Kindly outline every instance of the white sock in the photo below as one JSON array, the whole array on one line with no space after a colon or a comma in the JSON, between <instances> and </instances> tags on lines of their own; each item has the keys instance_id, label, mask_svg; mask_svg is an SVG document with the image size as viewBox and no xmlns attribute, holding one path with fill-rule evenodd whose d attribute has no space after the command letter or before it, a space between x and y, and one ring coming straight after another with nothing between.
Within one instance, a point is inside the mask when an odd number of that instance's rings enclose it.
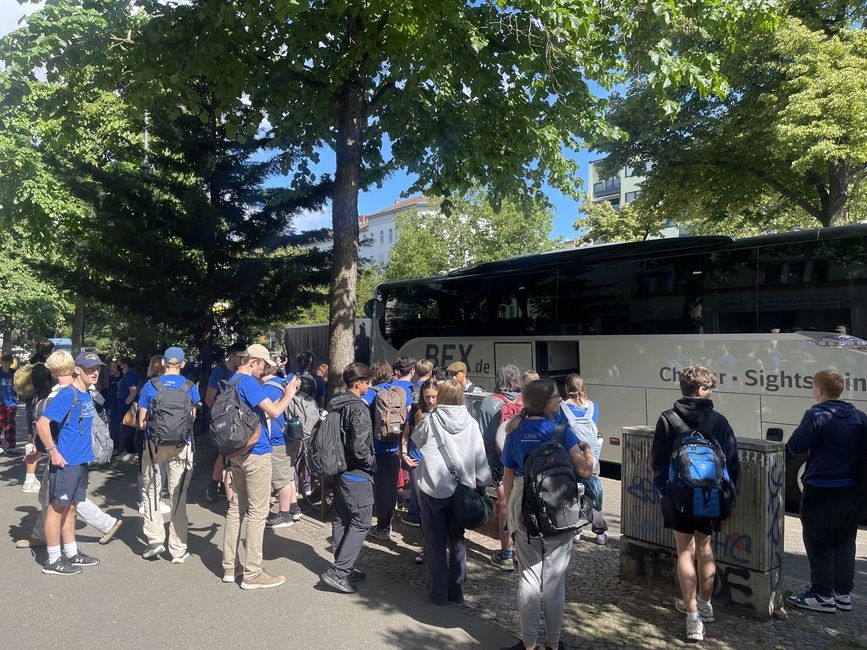
<instances>
[{"instance_id":1,"label":"white sock","mask_svg":"<svg viewBox=\"0 0 867 650\"><path fill-rule=\"evenodd\" d=\"M47 546L48 562L53 563L59 559L61 555L61 548L59 544L54 546Z\"/></svg>"},{"instance_id":2,"label":"white sock","mask_svg":"<svg viewBox=\"0 0 867 650\"><path fill-rule=\"evenodd\" d=\"M695 621L699 620L700 617L699 612L687 612L687 617L692 620Z\"/></svg>"},{"instance_id":3,"label":"white sock","mask_svg":"<svg viewBox=\"0 0 867 650\"><path fill-rule=\"evenodd\" d=\"M699 596L697 596L697 603L700 605L706 605L710 604L710 600L705 601L704 599Z\"/></svg>"},{"instance_id":4,"label":"white sock","mask_svg":"<svg viewBox=\"0 0 867 650\"><path fill-rule=\"evenodd\" d=\"M78 553L76 540L71 542L63 544L63 551L64 555L68 558L72 558Z\"/></svg>"},{"instance_id":5,"label":"white sock","mask_svg":"<svg viewBox=\"0 0 867 650\"><path fill-rule=\"evenodd\" d=\"M26 473L25 478L25 482L28 483L35 481L36 479L35 473Z\"/></svg>"}]
</instances>

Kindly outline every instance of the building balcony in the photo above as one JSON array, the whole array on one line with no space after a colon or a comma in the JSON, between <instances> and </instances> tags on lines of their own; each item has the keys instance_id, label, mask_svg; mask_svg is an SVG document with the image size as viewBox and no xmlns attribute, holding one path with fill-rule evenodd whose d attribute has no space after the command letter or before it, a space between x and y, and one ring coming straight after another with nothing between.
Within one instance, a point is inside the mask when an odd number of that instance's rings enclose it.
<instances>
[{"instance_id":1,"label":"building balcony","mask_svg":"<svg viewBox=\"0 0 867 650\"><path fill-rule=\"evenodd\" d=\"M619 196L621 189L621 179L618 177L617 177L595 182L592 187L594 200L612 196Z\"/></svg>"}]
</instances>

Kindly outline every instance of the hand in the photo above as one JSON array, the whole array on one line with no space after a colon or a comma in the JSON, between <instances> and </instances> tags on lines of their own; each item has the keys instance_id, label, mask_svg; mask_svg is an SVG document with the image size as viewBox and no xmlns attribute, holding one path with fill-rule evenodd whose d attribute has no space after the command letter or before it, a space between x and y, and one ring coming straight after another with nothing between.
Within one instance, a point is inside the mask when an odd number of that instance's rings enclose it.
<instances>
[{"instance_id":1,"label":"hand","mask_svg":"<svg viewBox=\"0 0 867 650\"><path fill-rule=\"evenodd\" d=\"M583 453L591 449L587 442L582 440L583 441L579 441L579 448L582 452Z\"/></svg>"},{"instance_id":2,"label":"hand","mask_svg":"<svg viewBox=\"0 0 867 650\"><path fill-rule=\"evenodd\" d=\"M403 453L401 457L403 462L406 466L410 468L416 468L420 463L407 453Z\"/></svg>"},{"instance_id":3,"label":"hand","mask_svg":"<svg viewBox=\"0 0 867 650\"><path fill-rule=\"evenodd\" d=\"M294 397L300 387L301 383L299 378L296 375L291 381L287 382L284 388L284 396L288 395Z\"/></svg>"},{"instance_id":4,"label":"hand","mask_svg":"<svg viewBox=\"0 0 867 650\"><path fill-rule=\"evenodd\" d=\"M49 459L52 465L59 467L61 469L67 465L67 463L64 458L55 447L49 453Z\"/></svg>"}]
</instances>

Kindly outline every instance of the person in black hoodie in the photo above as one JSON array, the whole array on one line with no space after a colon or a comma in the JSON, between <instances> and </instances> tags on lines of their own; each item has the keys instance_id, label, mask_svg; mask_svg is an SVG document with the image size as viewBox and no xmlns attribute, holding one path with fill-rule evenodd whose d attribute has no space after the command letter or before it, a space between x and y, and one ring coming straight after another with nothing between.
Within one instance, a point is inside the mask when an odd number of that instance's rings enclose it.
<instances>
[{"instance_id":1,"label":"person in black hoodie","mask_svg":"<svg viewBox=\"0 0 867 650\"><path fill-rule=\"evenodd\" d=\"M677 550L677 575L683 599L675 601L675 608L687 615L686 626L688 641L702 641L704 636L704 623L714 621L713 607L710 603L716 568L711 542L711 534L720 528L720 521L693 520L684 518L676 509L666 493L670 460L677 434L662 414L656 424L652 450L652 465L654 486L662 496L661 502L666 528L673 529ZM683 396L674 405L674 411L688 427L716 441L725 455L730 480L736 485L740 472L740 466L735 436L726 418L714 410L710 395L718 382L716 375L708 369L701 366L687 366L680 373L680 386Z\"/></svg>"},{"instance_id":2,"label":"person in black hoodie","mask_svg":"<svg viewBox=\"0 0 867 650\"><path fill-rule=\"evenodd\" d=\"M865 431L865 415L851 404L840 399L845 381L837 371L825 370L813 375L812 396L817 403L806 412L787 444L787 449L794 454L809 453L803 478L804 488L800 511L804 543L811 569L811 588L802 594L789 596L788 602L800 608L831 613L852 610L850 593L854 585L855 551L860 510L857 489L859 455Z\"/></svg>"},{"instance_id":3,"label":"person in black hoodie","mask_svg":"<svg viewBox=\"0 0 867 650\"><path fill-rule=\"evenodd\" d=\"M344 369L342 377L349 391L331 400L327 407L328 412L338 411L341 415L340 423L347 469L333 480L334 506L336 513L332 526L334 562L320 577L323 583L342 593L353 593L357 591L356 583L366 578L364 572L356 570L354 566L370 527L374 501L372 479L377 466L372 443L372 424L368 405L361 397L369 388L370 372L366 365L353 362Z\"/></svg>"}]
</instances>

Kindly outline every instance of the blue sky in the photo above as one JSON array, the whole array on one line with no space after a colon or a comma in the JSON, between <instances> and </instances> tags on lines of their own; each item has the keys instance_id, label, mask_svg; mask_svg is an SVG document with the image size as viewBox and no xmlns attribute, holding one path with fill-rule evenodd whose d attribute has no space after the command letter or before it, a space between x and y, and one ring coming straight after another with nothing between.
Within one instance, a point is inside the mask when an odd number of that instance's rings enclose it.
<instances>
[{"instance_id":1,"label":"blue sky","mask_svg":"<svg viewBox=\"0 0 867 650\"><path fill-rule=\"evenodd\" d=\"M384 181L382 188L375 188L361 194L359 198L359 213L370 214L385 208L401 197L411 184L413 180L402 171L394 174ZM576 233L572 226L577 218L579 203L551 188L545 188L548 197L554 207L555 213L553 235L568 238L574 237ZM22 16L37 9L39 4L29 4L21 5L15 0L0 0L0 36L14 30ZM296 224L301 230L330 226L330 211L326 209L325 213L308 214L296 219ZM334 154L329 150L322 152L320 165L315 166L317 170L334 172ZM580 167L579 173L585 184L586 189L589 155L587 151L582 151L576 158Z\"/></svg>"}]
</instances>

